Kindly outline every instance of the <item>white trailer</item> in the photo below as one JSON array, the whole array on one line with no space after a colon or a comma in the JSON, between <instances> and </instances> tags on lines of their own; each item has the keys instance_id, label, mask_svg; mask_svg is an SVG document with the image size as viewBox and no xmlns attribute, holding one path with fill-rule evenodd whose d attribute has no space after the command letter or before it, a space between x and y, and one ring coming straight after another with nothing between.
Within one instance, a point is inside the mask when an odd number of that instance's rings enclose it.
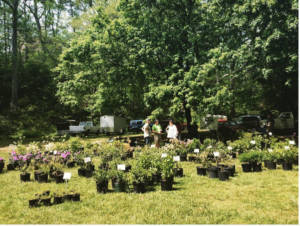
<instances>
[{"instance_id":1,"label":"white trailer","mask_svg":"<svg viewBox=\"0 0 300 226\"><path fill-rule=\"evenodd\" d=\"M126 119L121 117L111 116L104 115L106 116L100 116L100 132L106 133L108 135L111 133L121 133L121 134L125 133L126 129Z\"/></svg>"}]
</instances>

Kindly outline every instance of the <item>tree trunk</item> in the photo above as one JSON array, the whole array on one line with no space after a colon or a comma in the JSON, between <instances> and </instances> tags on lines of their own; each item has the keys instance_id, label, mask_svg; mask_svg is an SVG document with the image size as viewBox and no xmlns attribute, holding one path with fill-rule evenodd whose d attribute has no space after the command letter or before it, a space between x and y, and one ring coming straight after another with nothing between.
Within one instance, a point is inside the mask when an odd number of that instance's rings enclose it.
<instances>
[{"instance_id":1,"label":"tree trunk","mask_svg":"<svg viewBox=\"0 0 300 226\"><path fill-rule=\"evenodd\" d=\"M188 137L191 138L197 138L197 129L198 129L197 125L191 125L192 118L191 113L191 109L186 107L185 107L187 103L186 102L184 103L185 117L187 121Z\"/></svg>"},{"instance_id":2,"label":"tree trunk","mask_svg":"<svg viewBox=\"0 0 300 226\"><path fill-rule=\"evenodd\" d=\"M18 105L18 69L17 60L18 56L17 47L17 41L18 17L18 10L19 0L14 0L13 6L12 11L13 9L13 26L12 45L12 93L11 110L15 112Z\"/></svg>"},{"instance_id":3,"label":"tree trunk","mask_svg":"<svg viewBox=\"0 0 300 226\"><path fill-rule=\"evenodd\" d=\"M231 117L233 120L236 116L235 107L235 101L236 85L235 87L236 77L232 74L230 76L230 88L233 93L232 102L231 101L230 112ZM230 67L231 74L234 70L235 64L236 63L232 63Z\"/></svg>"}]
</instances>

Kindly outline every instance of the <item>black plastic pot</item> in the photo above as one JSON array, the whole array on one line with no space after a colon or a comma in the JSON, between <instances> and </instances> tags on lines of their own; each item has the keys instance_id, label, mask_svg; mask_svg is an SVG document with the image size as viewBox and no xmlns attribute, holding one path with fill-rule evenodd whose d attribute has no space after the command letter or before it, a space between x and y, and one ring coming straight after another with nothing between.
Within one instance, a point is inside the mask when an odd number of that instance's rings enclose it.
<instances>
[{"instance_id":1,"label":"black plastic pot","mask_svg":"<svg viewBox=\"0 0 300 226\"><path fill-rule=\"evenodd\" d=\"M229 179L229 172L225 170L224 171L220 171L219 174L219 179L220 181L224 181Z\"/></svg>"},{"instance_id":2,"label":"black plastic pot","mask_svg":"<svg viewBox=\"0 0 300 226\"><path fill-rule=\"evenodd\" d=\"M264 167L267 167L267 162L269 161L265 160L264 161Z\"/></svg>"},{"instance_id":3,"label":"black plastic pot","mask_svg":"<svg viewBox=\"0 0 300 226\"><path fill-rule=\"evenodd\" d=\"M216 168L210 168L212 169L207 169L209 177L210 178L218 178L218 169Z\"/></svg>"},{"instance_id":4,"label":"black plastic pot","mask_svg":"<svg viewBox=\"0 0 300 226\"><path fill-rule=\"evenodd\" d=\"M260 163L254 163L253 166L253 172L261 172L262 170L262 164Z\"/></svg>"},{"instance_id":5,"label":"black plastic pot","mask_svg":"<svg viewBox=\"0 0 300 226\"><path fill-rule=\"evenodd\" d=\"M145 191L145 183L139 183L133 182L133 188L135 193L145 193L146 189Z\"/></svg>"},{"instance_id":6,"label":"black plastic pot","mask_svg":"<svg viewBox=\"0 0 300 226\"><path fill-rule=\"evenodd\" d=\"M0 164L0 168L4 168L5 164L4 161L1 161Z\"/></svg>"},{"instance_id":7,"label":"black plastic pot","mask_svg":"<svg viewBox=\"0 0 300 226\"><path fill-rule=\"evenodd\" d=\"M73 194L71 200L74 202L79 202L80 200L80 194L75 194L74 196Z\"/></svg>"},{"instance_id":8,"label":"black plastic pot","mask_svg":"<svg viewBox=\"0 0 300 226\"><path fill-rule=\"evenodd\" d=\"M61 174L59 175L54 175L55 182L58 184L59 183L64 183L64 181L63 176L65 175Z\"/></svg>"},{"instance_id":9,"label":"black plastic pot","mask_svg":"<svg viewBox=\"0 0 300 226\"><path fill-rule=\"evenodd\" d=\"M63 203L63 197L54 197L54 201L53 204L55 204L55 205Z\"/></svg>"},{"instance_id":10,"label":"black plastic pot","mask_svg":"<svg viewBox=\"0 0 300 226\"><path fill-rule=\"evenodd\" d=\"M48 181L48 174L39 174L38 177L38 182L41 183L47 183Z\"/></svg>"},{"instance_id":11,"label":"black plastic pot","mask_svg":"<svg viewBox=\"0 0 300 226\"><path fill-rule=\"evenodd\" d=\"M73 161L68 163L67 162L67 167L70 168L76 167L75 166L75 162Z\"/></svg>"},{"instance_id":12,"label":"black plastic pot","mask_svg":"<svg viewBox=\"0 0 300 226\"><path fill-rule=\"evenodd\" d=\"M196 160L196 156L189 156L189 161L192 162Z\"/></svg>"},{"instance_id":13,"label":"black plastic pot","mask_svg":"<svg viewBox=\"0 0 300 226\"><path fill-rule=\"evenodd\" d=\"M182 162L183 161L187 161L187 155L180 155L180 161Z\"/></svg>"},{"instance_id":14,"label":"black plastic pot","mask_svg":"<svg viewBox=\"0 0 300 226\"><path fill-rule=\"evenodd\" d=\"M73 197L73 195L67 194L65 195L64 196L64 200L69 201L71 201Z\"/></svg>"},{"instance_id":15,"label":"black plastic pot","mask_svg":"<svg viewBox=\"0 0 300 226\"><path fill-rule=\"evenodd\" d=\"M34 172L34 177L35 181L38 181L38 176L43 173L41 172Z\"/></svg>"},{"instance_id":16,"label":"black plastic pot","mask_svg":"<svg viewBox=\"0 0 300 226\"><path fill-rule=\"evenodd\" d=\"M4 172L3 171L3 168L0 168L0 173Z\"/></svg>"},{"instance_id":17,"label":"black plastic pot","mask_svg":"<svg viewBox=\"0 0 300 226\"><path fill-rule=\"evenodd\" d=\"M166 180L161 180L161 190L164 191L170 191L172 190L173 182L171 178L170 178Z\"/></svg>"},{"instance_id":18,"label":"black plastic pot","mask_svg":"<svg viewBox=\"0 0 300 226\"><path fill-rule=\"evenodd\" d=\"M207 168L202 168L198 166L196 167L197 171L197 174L202 176L206 176L206 172Z\"/></svg>"},{"instance_id":19,"label":"black plastic pot","mask_svg":"<svg viewBox=\"0 0 300 226\"><path fill-rule=\"evenodd\" d=\"M234 152L229 154L233 157L231 158L235 159L236 157L236 153Z\"/></svg>"},{"instance_id":20,"label":"black plastic pot","mask_svg":"<svg viewBox=\"0 0 300 226\"><path fill-rule=\"evenodd\" d=\"M24 174L20 174L20 180L24 182L29 181L30 181L30 173L26 173Z\"/></svg>"},{"instance_id":21,"label":"black plastic pot","mask_svg":"<svg viewBox=\"0 0 300 226\"><path fill-rule=\"evenodd\" d=\"M228 167L224 169L228 172L229 176L234 177L234 168L232 167Z\"/></svg>"},{"instance_id":22,"label":"black plastic pot","mask_svg":"<svg viewBox=\"0 0 300 226\"><path fill-rule=\"evenodd\" d=\"M161 179L161 173L155 173L157 174L152 174L152 179L153 177L154 182L159 183L160 183Z\"/></svg>"},{"instance_id":23,"label":"black plastic pot","mask_svg":"<svg viewBox=\"0 0 300 226\"><path fill-rule=\"evenodd\" d=\"M276 162L267 162L267 168L270 170L276 169Z\"/></svg>"},{"instance_id":24,"label":"black plastic pot","mask_svg":"<svg viewBox=\"0 0 300 226\"><path fill-rule=\"evenodd\" d=\"M10 171L15 170L15 168L13 164L8 164L7 166L7 170Z\"/></svg>"},{"instance_id":25,"label":"black plastic pot","mask_svg":"<svg viewBox=\"0 0 300 226\"><path fill-rule=\"evenodd\" d=\"M106 192L108 189L108 181L104 181L102 182L97 183L96 181L97 192L100 193L106 193Z\"/></svg>"},{"instance_id":26,"label":"black plastic pot","mask_svg":"<svg viewBox=\"0 0 300 226\"><path fill-rule=\"evenodd\" d=\"M115 192L125 192L125 182L118 182L120 183L115 182L114 185L115 183Z\"/></svg>"},{"instance_id":27,"label":"black plastic pot","mask_svg":"<svg viewBox=\"0 0 300 226\"><path fill-rule=\"evenodd\" d=\"M85 178L85 169L83 169L79 168L78 171L78 176L84 176Z\"/></svg>"},{"instance_id":28,"label":"black plastic pot","mask_svg":"<svg viewBox=\"0 0 300 226\"><path fill-rule=\"evenodd\" d=\"M247 173L248 172L252 172L252 164L246 163L245 164L241 164L242 166L243 172Z\"/></svg>"},{"instance_id":29,"label":"black plastic pot","mask_svg":"<svg viewBox=\"0 0 300 226\"><path fill-rule=\"evenodd\" d=\"M183 177L183 168L175 168L173 170L175 178L176 177Z\"/></svg>"},{"instance_id":30,"label":"black plastic pot","mask_svg":"<svg viewBox=\"0 0 300 226\"><path fill-rule=\"evenodd\" d=\"M93 171L91 170L86 169L85 172L85 177L88 178L92 177Z\"/></svg>"},{"instance_id":31,"label":"black plastic pot","mask_svg":"<svg viewBox=\"0 0 300 226\"><path fill-rule=\"evenodd\" d=\"M40 200L37 199L31 199L33 200L29 200L29 207L36 207L38 205L38 201Z\"/></svg>"},{"instance_id":32,"label":"black plastic pot","mask_svg":"<svg viewBox=\"0 0 300 226\"><path fill-rule=\"evenodd\" d=\"M40 202L42 202L44 206L50 206L51 204L51 197L49 198L40 200L42 201Z\"/></svg>"},{"instance_id":33,"label":"black plastic pot","mask_svg":"<svg viewBox=\"0 0 300 226\"><path fill-rule=\"evenodd\" d=\"M288 163L284 162L282 164L283 170L292 170L293 168L292 163Z\"/></svg>"},{"instance_id":34,"label":"black plastic pot","mask_svg":"<svg viewBox=\"0 0 300 226\"><path fill-rule=\"evenodd\" d=\"M294 164L298 166L298 155L297 155L294 160Z\"/></svg>"}]
</instances>

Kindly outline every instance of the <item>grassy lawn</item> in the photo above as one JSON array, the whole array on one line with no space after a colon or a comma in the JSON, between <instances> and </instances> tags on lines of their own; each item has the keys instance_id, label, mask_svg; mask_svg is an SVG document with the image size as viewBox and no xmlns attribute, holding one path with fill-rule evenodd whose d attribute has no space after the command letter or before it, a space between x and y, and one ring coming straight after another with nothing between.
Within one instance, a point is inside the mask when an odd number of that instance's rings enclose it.
<instances>
[{"instance_id":1,"label":"grassy lawn","mask_svg":"<svg viewBox=\"0 0 300 226\"><path fill-rule=\"evenodd\" d=\"M114 193L110 183L110 191L106 194L97 194L95 182L92 178L78 177L77 168L64 169L64 172L72 172L72 177L68 185L68 189L77 189L81 194L81 202L76 203L68 202L48 207L28 208L28 200L37 193L47 189L52 193L58 189L66 189L66 184L57 184L52 180L48 183L40 184L34 181L22 183L20 179L20 171L6 171L0 175L0 218L2 224L298 224L298 166L294 166L294 171L283 171L279 166L277 170L269 170L265 169L259 173L243 173L239 161L236 159L236 176L225 182L197 175L196 170L197 163L187 162L182 162L185 176L181 178L175 178L174 190L169 192L162 192L159 185L150 187L146 194L122 193ZM9 149L3 146L0 150L0 156L8 160ZM94 157L93 161L98 168L99 162L98 157ZM88 137L92 141L100 138ZM33 170L30 177L33 178ZM106 136L100 139L107 139Z\"/></svg>"}]
</instances>

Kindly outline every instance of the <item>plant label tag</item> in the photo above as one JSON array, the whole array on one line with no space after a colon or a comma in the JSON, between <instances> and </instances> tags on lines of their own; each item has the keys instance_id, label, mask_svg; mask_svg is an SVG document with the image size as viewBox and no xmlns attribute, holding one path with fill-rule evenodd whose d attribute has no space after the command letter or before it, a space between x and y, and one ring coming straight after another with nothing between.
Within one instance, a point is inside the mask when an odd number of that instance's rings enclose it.
<instances>
[{"instance_id":1,"label":"plant label tag","mask_svg":"<svg viewBox=\"0 0 300 226\"><path fill-rule=\"evenodd\" d=\"M53 154L56 155L57 153L56 149Z\"/></svg>"},{"instance_id":2,"label":"plant label tag","mask_svg":"<svg viewBox=\"0 0 300 226\"><path fill-rule=\"evenodd\" d=\"M85 158L84 159L85 163L90 162L91 162L91 158L89 157Z\"/></svg>"},{"instance_id":3,"label":"plant label tag","mask_svg":"<svg viewBox=\"0 0 300 226\"><path fill-rule=\"evenodd\" d=\"M161 157L163 157L161 158L167 157L167 153L162 153Z\"/></svg>"},{"instance_id":4,"label":"plant label tag","mask_svg":"<svg viewBox=\"0 0 300 226\"><path fill-rule=\"evenodd\" d=\"M155 148L155 145L151 145L151 148Z\"/></svg>"},{"instance_id":5,"label":"plant label tag","mask_svg":"<svg viewBox=\"0 0 300 226\"><path fill-rule=\"evenodd\" d=\"M251 144L255 144L255 141L253 140L250 141Z\"/></svg>"},{"instance_id":6,"label":"plant label tag","mask_svg":"<svg viewBox=\"0 0 300 226\"><path fill-rule=\"evenodd\" d=\"M214 156L217 157L219 156L219 152L214 152Z\"/></svg>"},{"instance_id":7,"label":"plant label tag","mask_svg":"<svg viewBox=\"0 0 300 226\"><path fill-rule=\"evenodd\" d=\"M71 178L71 173L64 173L63 179L68 180L72 179Z\"/></svg>"},{"instance_id":8,"label":"plant label tag","mask_svg":"<svg viewBox=\"0 0 300 226\"><path fill-rule=\"evenodd\" d=\"M286 149L284 150L289 150L291 148L288 146L283 147Z\"/></svg>"},{"instance_id":9,"label":"plant label tag","mask_svg":"<svg viewBox=\"0 0 300 226\"><path fill-rule=\"evenodd\" d=\"M289 141L289 144L294 145L295 145L295 141Z\"/></svg>"},{"instance_id":10,"label":"plant label tag","mask_svg":"<svg viewBox=\"0 0 300 226\"><path fill-rule=\"evenodd\" d=\"M207 149L213 148L212 147L212 146L208 146Z\"/></svg>"},{"instance_id":11,"label":"plant label tag","mask_svg":"<svg viewBox=\"0 0 300 226\"><path fill-rule=\"evenodd\" d=\"M228 146L228 150L232 150L232 147L230 146Z\"/></svg>"},{"instance_id":12,"label":"plant label tag","mask_svg":"<svg viewBox=\"0 0 300 226\"><path fill-rule=\"evenodd\" d=\"M199 149L194 149L194 153L199 153Z\"/></svg>"},{"instance_id":13,"label":"plant label tag","mask_svg":"<svg viewBox=\"0 0 300 226\"><path fill-rule=\"evenodd\" d=\"M126 164L119 164L121 165L117 165L117 169L120 170L125 171L126 170L125 165Z\"/></svg>"},{"instance_id":14,"label":"plant label tag","mask_svg":"<svg viewBox=\"0 0 300 226\"><path fill-rule=\"evenodd\" d=\"M173 160L176 161L180 161L180 156L173 156Z\"/></svg>"},{"instance_id":15,"label":"plant label tag","mask_svg":"<svg viewBox=\"0 0 300 226\"><path fill-rule=\"evenodd\" d=\"M268 152L272 153L274 151L272 149L268 149Z\"/></svg>"}]
</instances>

